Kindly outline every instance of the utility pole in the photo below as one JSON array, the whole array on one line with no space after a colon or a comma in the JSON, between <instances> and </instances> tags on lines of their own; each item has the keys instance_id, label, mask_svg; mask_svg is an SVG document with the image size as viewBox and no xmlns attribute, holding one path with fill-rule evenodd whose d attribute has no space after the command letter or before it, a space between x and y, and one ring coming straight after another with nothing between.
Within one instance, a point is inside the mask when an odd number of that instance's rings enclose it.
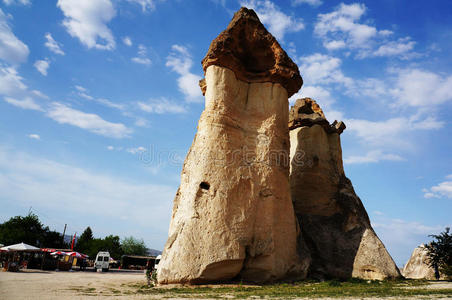
<instances>
[{"instance_id":1,"label":"utility pole","mask_svg":"<svg viewBox=\"0 0 452 300\"><path fill-rule=\"evenodd\" d=\"M61 244L63 248L64 244L64 239L66 230L67 224L65 224L62 238L62 244Z\"/></svg>"}]
</instances>

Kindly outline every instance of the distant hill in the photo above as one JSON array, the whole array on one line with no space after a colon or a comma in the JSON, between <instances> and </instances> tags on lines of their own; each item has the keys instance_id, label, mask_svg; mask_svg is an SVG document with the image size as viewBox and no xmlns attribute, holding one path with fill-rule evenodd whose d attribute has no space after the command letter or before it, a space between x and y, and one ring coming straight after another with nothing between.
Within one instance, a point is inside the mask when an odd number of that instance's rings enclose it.
<instances>
[{"instance_id":1,"label":"distant hill","mask_svg":"<svg viewBox=\"0 0 452 300\"><path fill-rule=\"evenodd\" d=\"M155 249L147 249L147 255L152 256L157 256L161 254L163 252Z\"/></svg>"}]
</instances>

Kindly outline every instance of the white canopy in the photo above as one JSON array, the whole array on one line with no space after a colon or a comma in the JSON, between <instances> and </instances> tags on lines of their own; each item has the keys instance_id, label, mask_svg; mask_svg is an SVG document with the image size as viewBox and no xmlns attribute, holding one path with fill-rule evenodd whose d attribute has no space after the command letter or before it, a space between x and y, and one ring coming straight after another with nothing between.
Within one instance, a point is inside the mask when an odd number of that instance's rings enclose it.
<instances>
[{"instance_id":1,"label":"white canopy","mask_svg":"<svg viewBox=\"0 0 452 300\"><path fill-rule=\"evenodd\" d=\"M23 251L25 250L38 251L41 249L24 243L20 243L18 244L1 247L0 250L7 251Z\"/></svg>"}]
</instances>

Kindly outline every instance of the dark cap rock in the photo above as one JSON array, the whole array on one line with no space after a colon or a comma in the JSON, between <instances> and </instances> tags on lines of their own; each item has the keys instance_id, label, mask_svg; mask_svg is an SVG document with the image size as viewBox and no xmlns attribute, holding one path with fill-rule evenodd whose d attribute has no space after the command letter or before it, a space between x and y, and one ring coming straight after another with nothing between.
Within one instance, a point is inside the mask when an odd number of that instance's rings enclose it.
<instances>
[{"instance_id":1,"label":"dark cap rock","mask_svg":"<svg viewBox=\"0 0 452 300\"><path fill-rule=\"evenodd\" d=\"M303 83L298 67L281 47L277 41L266 29L259 19L256 13L251 9L243 7L235 13L233 18L228 26L217 38L213 40L205 57L202 61L204 73L210 65L215 65L231 69L235 74L238 79L247 82L267 82L280 83L287 91L289 97L296 93L301 87Z\"/></svg>"}]
</instances>

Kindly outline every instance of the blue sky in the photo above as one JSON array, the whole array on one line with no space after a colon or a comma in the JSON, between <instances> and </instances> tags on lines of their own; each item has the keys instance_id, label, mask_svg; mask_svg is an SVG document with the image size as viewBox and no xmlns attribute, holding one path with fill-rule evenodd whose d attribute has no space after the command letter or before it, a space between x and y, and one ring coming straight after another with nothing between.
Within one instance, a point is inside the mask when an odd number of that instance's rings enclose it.
<instances>
[{"instance_id":1,"label":"blue sky","mask_svg":"<svg viewBox=\"0 0 452 300\"><path fill-rule=\"evenodd\" d=\"M234 12L242 5L256 10L263 23L298 64L304 80L304 86L290 101L302 96L312 97L322 106L329 120L343 120L348 127L342 136L345 171L365 205L375 229L399 265L405 264L414 247L452 224L452 134L450 121L452 116L452 7L449 0L428 2L411 0L353 1L298 0L286 1L252 0L195 1L161 0L66 0L52 1L20 0L0 0L0 191L0 223L16 215L25 215L31 207L44 223L59 231L68 223L68 233L80 233L89 225L99 238L109 234L143 238L149 248L162 249L166 240L173 199L178 186L182 162L191 144L204 103L197 82L204 75L200 63L213 39L227 26Z\"/></svg>"}]
</instances>

